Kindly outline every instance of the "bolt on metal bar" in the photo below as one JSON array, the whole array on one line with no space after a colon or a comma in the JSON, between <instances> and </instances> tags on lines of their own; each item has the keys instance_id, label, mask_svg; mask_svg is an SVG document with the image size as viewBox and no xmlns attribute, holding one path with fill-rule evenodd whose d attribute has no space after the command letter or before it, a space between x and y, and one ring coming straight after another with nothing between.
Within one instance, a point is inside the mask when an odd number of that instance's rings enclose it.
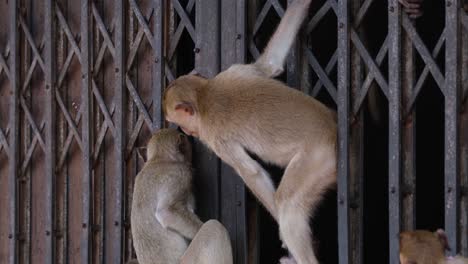
<instances>
[{"instance_id":1,"label":"bolt on metal bar","mask_svg":"<svg viewBox=\"0 0 468 264\"><path fill-rule=\"evenodd\" d=\"M458 117L460 78L459 74L460 58L460 41L459 34L460 26L458 13L460 5L458 0L446 0L446 13L445 17L446 31L446 40L445 45L446 49L445 58L445 120L445 161L444 165L445 177L445 231L447 235L450 249L450 253L454 255L458 252L459 230L458 224L459 210L459 202L458 198L459 190L459 183L458 179L459 171L459 152L458 145L459 141L458 134Z\"/></svg>"},{"instance_id":2,"label":"bolt on metal bar","mask_svg":"<svg viewBox=\"0 0 468 264\"><path fill-rule=\"evenodd\" d=\"M401 160L401 110L400 106L401 98L401 63L400 59L401 49L401 9L398 0L390 0L388 3L388 20L389 42L389 133L389 179L388 183L389 197L389 263L399 263L399 235L401 227L401 198L400 194Z\"/></svg>"},{"instance_id":3,"label":"bolt on metal bar","mask_svg":"<svg viewBox=\"0 0 468 264\"><path fill-rule=\"evenodd\" d=\"M407 113L404 112L403 121L404 122L401 133L402 141L402 180L403 184L402 189L402 213L403 221L402 226L403 230L414 230L416 226L416 144L416 115L413 108L411 108L411 112ZM402 53L401 60L402 73L401 82L402 109L409 109L408 105L411 104L411 99L415 89L415 55L412 41L407 35L407 33L401 36L402 45L401 50Z\"/></svg>"},{"instance_id":4,"label":"bolt on metal bar","mask_svg":"<svg viewBox=\"0 0 468 264\"><path fill-rule=\"evenodd\" d=\"M166 0L159 1L153 1L155 11L156 15L153 19L154 35L153 34L155 44L154 55L155 60L153 67L153 72L154 80L152 86L152 99L153 105L152 126L152 130L155 131L163 127L164 121L162 110L162 97L165 83L164 66L166 62L165 45L166 41L165 36L164 29L166 26L165 21L166 15Z\"/></svg>"},{"instance_id":5,"label":"bolt on metal bar","mask_svg":"<svg viewBox=\"0 0 468 264\"><path fill-rule=\"evenodd\" d=\"M17 238L19 222L17 207L17 188L19 149L19 99L19 58L18 43L19 37L17 24L18 16L18 0L13 0L9 2L10 24L9 32L10 50L10 88L11 90L9 112L9 126L10 130L9 143L9 158L8 187L9 197L7 212L9 216L9 223L8 264L15 264L18 260L18 240Z\"/></svg>"},{"instance_id":6,"label":"bolt on metal bar","mask_svg":"<svg viewBox=\"0 0 468 264\"><path fill-rule=\"evenodd\" d=\"M349 102L350 74L350 27L348 15L349 13L348 0L339 0L338 3L338 94L337 98L338 126L338 178L337 186L338 218L338 234L339 238L338 243L339 248L338 251L340 264L346 264L350 263L350 255L351 257L350 247L349 199L349 192L348 187L349 179L349 116L350 106Z\"/></svg>"},{"instance_id":7,"label":"bolt on metal bar","mask_svg":"<svg viewBox=\"0 0 468 264\"><path fill-rule=\"evenodd\" d=\"M52 233L55 229L54 225L55 181L56 144L55 128L56 130L56 106L55 96L56 84L55 64L56 60L55 53L55 9L54 0L46 0L44 17L45 25L44 35L45 41L45 50L44 54L45 70L44 68L45 80L46 107L45 112L46 124L45 128L46 136L45 140L46 142L45 150L46 168L45 178L46 183L44 192L46 196L46 202L44 215L46 239L45 240L45 256L44 263L52 263L54 259L55 237Z\"/></svg>"},{"instance_id":8,"label":"bolt on metal bar","mask_svg":"<svg viewBox=\"0 0 468 264\"><path fill-rule=\"evenodd\" d=\"M115 171L116 173L113 184L112 182L115 197L114 206L112 214L114 224L112 227L115 241L112 244L112 250L113 250L111 263L121 263L123 260L122 248L123 249L122 241L123 231L123 217L122 215L124 202L123 197L125 169L125 161L124 157L125 149L125 112L126 107L125 102L125 59L125 14L124 10L126 1L122 0L114 1L115 37L115 54L114 59L116 92L114 96L116 110L114 115L116 132L114 136L114 148L116 160L115 164Z\"/></svg>"},{"instance_id":9,"label":"bolt on metal bar","mask_svg":"<svg viewBox=\"0 0 468 264\"><path fill-rule=\"evenodd\" d=\"M82 163L83 167L82 184L82 228L80 240L80 247L81 263L86 264L91 262L91 216L92 200L91 189L92 167L92 152L91 148L92 140L92 114L91 103L92 99L91 84L91 68L92 60L91 56L90 21L91 14L88 0L82 0L80 13L81 12L80 24L81 38L80 44L81 52L79 55L81 58L81 67L82 87L81 106L83 110L82 119Z\"/></svg>"}]
</instances>

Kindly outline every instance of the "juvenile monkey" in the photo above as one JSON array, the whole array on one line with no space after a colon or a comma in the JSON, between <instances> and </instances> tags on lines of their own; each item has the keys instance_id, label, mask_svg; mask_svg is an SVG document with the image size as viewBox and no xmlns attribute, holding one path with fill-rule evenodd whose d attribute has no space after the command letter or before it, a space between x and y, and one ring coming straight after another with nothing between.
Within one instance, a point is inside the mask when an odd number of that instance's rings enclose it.
<instances>
[{"instance_id":1,"label":"juvenile monkey","mask_svg":"<svg viewBox=\"0 0 468 264\"><path fill-rule=\"evenodd\" d=\"M224 161L235 169L249 188L278 222L282 239L295 260L300 264L314 264L318 262L312 248L309 219L325 191L336 183L336 139L337 127L335 113L318 101L271 78L281 74L286 57L303 20L306 17L311 0L297 0L290 5L266 49L254 64L244 65L235 65L211 79L190 75L183 76L177 79L167 87L163 100L163 107L168 121L178 124L184 132L197 137L209 147ZM254 153L263 160L287 168L276 191L269 175L261 165L251 158L248 152ZM282 258L281 263L294 263L294 259Z\"/></svg>"},{"instance_id":2,"label":"juvenile monkey","mask_svg":"<svg viewBox=\"0 0 468 264\"><path fill-rule=\"evenodd\" d=\"M445 257L445 249L448 249L447 238L445 232L441 229L436 230L438 231L432 232L423 230L409 231L402 232L400 235L400 263L403 264L468 264L468 259L460 256L452 257Z\"/></svg>"},{"instance_id":3,"label":"juvenile monkey","mask_svg":"<svg viewBox=\"0 0 468 264\"><path fill-rule=\"evenodd\" d=\"M138 261L133 260L129 263L151 264L155 263L168 264L182 263L187 264L196 264L213 263L228 264L232 263L231 247L228 233L220 223L214 220L209 221L202 226L202 223L194 213L194 201L191 191L191 184L192 174L189 160L191 149L190 144L186 136L175 129L161 129L151 137L147 147L147 161L138 175L135 182L131 215L131 226L134 245ZM188 241L193 239L192 243L188 246Z\"/></svg>"}]
</instances>

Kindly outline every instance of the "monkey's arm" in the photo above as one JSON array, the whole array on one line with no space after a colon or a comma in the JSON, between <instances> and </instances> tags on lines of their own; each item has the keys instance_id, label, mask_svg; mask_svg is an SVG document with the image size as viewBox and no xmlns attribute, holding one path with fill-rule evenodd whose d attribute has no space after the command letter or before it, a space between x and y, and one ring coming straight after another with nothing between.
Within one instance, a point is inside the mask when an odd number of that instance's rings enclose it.
<instances>
[{"instance_id":1,"label":"monkey's arm","mask_svg":"<svg viewBox=\"0 0 468 264\"><path fill-rule=\"evenodd\" d=\"M158 203L155 215L160 224L166 229L170 229L179 233L186 238L191 240L195 235L198 231L202 225L202 223L198 217L194 213L189 211L186 203L179 202L175 203L172 201L178 200L173 197L179 195L176 193L172 195L174 196L168 195L160 198L160 202L159 200Z\"/></svg>"},{"instance_id":2,"label":"monkey's arm","mask_svg":"<svg viewBox=\"0 0 468 264\"><path fill-rule=\"evenodd\" d=\"M276 207L274 199L275 188L272 183L270 175L254 160L250 157L241 145L224 142L222 142L213 148L214 152L224 161L236 170L236 171L241 177L245 183L271 214L275 220L278 220L277 215Z\"/></svg>"},{"instance_id":3,"label":"monkey's arm","mask_svg":"<svg viewBox=\"0 0 468 264\"><path fill-rule=\"evenodd\" d=\"M283 68L285 61L302 23L307 15L309 6L312 0L295 0L287 9L280 23L273 36L270 40L266 48L258 60L253 64L269 77L275 77L279 75L283 72Z\"/></svg>"}]
</instances>

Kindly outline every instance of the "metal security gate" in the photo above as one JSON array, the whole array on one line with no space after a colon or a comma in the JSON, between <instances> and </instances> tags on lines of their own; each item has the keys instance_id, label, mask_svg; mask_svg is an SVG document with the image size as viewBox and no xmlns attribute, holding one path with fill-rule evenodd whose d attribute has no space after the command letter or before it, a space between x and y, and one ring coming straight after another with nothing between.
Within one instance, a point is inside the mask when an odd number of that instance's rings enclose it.
<instances>
[{"instance_id":1,"label":"metal security gate","mask_svg":"<svg viewBox=\"0 0 468 264\"><path fill-rule=\"evenodd\" d=\"M167 83L195 68L204 76L211 76L235 63L251 61L258 56L290 1L282 0L95 0L2 0L0 5L0 190L0 263L123 263L134 255L129 224L130 209L134 178L144 162L135 149L144 145L152 132L165 126L161 109L161 94ZM288 59L286 72L282 78L290 85L318 98L339 112L339 171L336 204L338 218L326 219L332 223L338 245L325 252L339 256L339 263L366 263L370 259L388 262L381 257L367 257L371 244L381 244L390 263L398 263L398 232L418 227L417 184L433 178L416 180L417 156L417 140L416 105L429 85L436 88L441 97L443 149L438 153L443 162L443 220L452 251L468 255L468 57L468 17L461 0L434 1L444 8L432 8L442 19L433 41L425 37L427 24L409 19L396 0L381 1L363 0L313 0L310 15ZM217 218L228 228L233 244L235 263L266 263L264 246L272 243L264 238L264 233L277 232L277 226L267 224L238 176L200 143L195 142L196 187L199 213L202 219ZM385 180L385 199L379 205L385 212L383 221L385 236L376 241L370 241L368 220L370 212L368 201L376 198L369 191L371 159L368 154L371 119L374 110L388 113L383 115L385 148L376 150L377 156L385 158L385 165L376 171L385 173L371 176ZM371 107L371 99L380 96L381 104ZM323 263L335 263L324 258Z\"/></svg>"}]
</instances>

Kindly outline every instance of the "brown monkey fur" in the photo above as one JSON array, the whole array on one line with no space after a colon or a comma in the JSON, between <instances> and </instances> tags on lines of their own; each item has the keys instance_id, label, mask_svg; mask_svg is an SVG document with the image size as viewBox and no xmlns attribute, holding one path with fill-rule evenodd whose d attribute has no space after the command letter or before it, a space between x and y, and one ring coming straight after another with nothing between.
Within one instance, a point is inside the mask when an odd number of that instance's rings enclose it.
<instances>
[{"instance_id":1,"label":"brown monkey fur","mask_svg":"<svg viewBox=\"0 0 468 264\"><path fill-rule=\"evenodd\" d=\"M408 15L411 19L415 19L423 15L423 7L422 9L423 0L399 0L400 3L403 7L403 9Z\"/></svg>"},{"instance_id":2,"label":"brown monkey fur","mask_svg":"<svg viewBox=\"0 0 468 264\"><path fill-rule=\"evenodd\" d=\"M468 264L468 259L461 257L463 256L449 257L445 257L445 251L448 247L447 238L445 232L440 229L434 232L431 232L423 230L409 231L402 232L400 235L400 263L403 264Z\"/></svg>"},{"instance_id":3,"label":"brown monkey fur","mask_svg":"<svg viewBox=\"0 0 468 264\"><path fill-rule=\"evenodd\" d=\"M148 160L136 178L133 197L131 216L131 224L133 240L138 262L132 262L142 264L159 263L163 264L182 263L188 264L193 263L201 264L206 263L215 263L228 264L232 263L232 256L229 236L223 226L218 221L208 221L202 228L202 223L194 213L194 201L191 190L191 182L192 176L190 164L188 157L191 150L189 141L186 136L175 129L161 129L151 137L147 147L147 154ZM189 248L200 248L200 245L208 245L196 251ZM188 248L188 241L194 239Z\"/></svg>"},{"instance_id":4,"label":"brown monkey fur","mask_svg":"<svg viewBox=\"0 0 468 264\"><path fill-rule=\"evenodd\" d=\"M313 264L318 263L312 248L309 219L325 191L336 183L336 137L337 129L335 113L316 100L271 78L281 73L285 59L300 26L306 14L311 0L297 0L290 5L263 54L253 65L234 65L210 79L192 75L182 76L170 84L164 94L163 107L168 121L178 124L186 133L197 137L209 147L224 161L234 168L250 189L279 223L281 237L294 258L300 264ZM263 160L287 168L277 190L273 186L270 176L256 161L249 156L248 152L254 153ZM282 263L291 262L291 259L283 259Z\"/></svg>"}]
</instances>

